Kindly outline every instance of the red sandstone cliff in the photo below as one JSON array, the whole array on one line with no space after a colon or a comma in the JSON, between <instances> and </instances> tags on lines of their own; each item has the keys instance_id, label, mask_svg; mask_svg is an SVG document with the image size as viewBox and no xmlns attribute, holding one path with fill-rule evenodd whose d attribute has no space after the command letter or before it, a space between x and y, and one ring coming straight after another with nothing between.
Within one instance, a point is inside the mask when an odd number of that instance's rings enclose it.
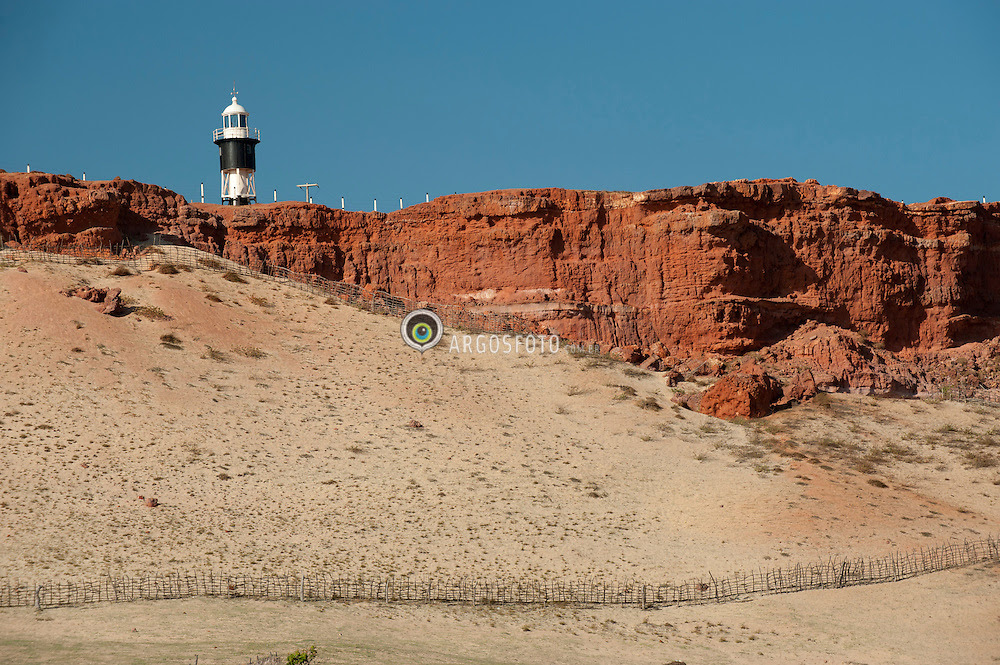
<instances>
[{"instance_id":1,"label":"red sandstone cliff","mask_svg":"<svg viewBox=\"0 0 1000 665\"><path fill-rule=\"evenodd\" d=\"M785 180L735 181L636 193L533 189L447 196L391 213L360 213L290 202L236 208L190 203L169 190L131 181L79 182L70 177L37 174L0 174L0 234L26 244L56 241L94 244L159 231L205 249L254 264L265 261L428 301L456 302L523 314L569 339L600 342L606 348L632 345L679 357L704 354L736 355L781 342L809 321L863 334L868 344L905 357L991 339L1000 333L1000 205L938 199L908 206L866 191Z\"/></svg>"}]
</instances>

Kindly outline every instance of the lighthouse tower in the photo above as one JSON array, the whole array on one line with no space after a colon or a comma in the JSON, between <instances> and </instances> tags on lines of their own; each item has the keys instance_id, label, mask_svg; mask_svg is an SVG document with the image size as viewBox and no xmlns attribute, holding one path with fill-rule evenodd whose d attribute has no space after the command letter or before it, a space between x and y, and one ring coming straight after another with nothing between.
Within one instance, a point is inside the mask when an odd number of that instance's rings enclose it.
<instances>
[{"instance_id":1,"label":"lighthouse tower","mask_svg":"<svg viewBox=\"0 0 1000 665\"><path fill-rule=\"evenodd\" d=\"M255 165L255 147L259 140L259 129L250 130L248 126L248 115L244 107L237 103L237 98L234 93L231 104L222 113L223 127L213 131L213 141L220 149L221 189L222 204L227 205L245 205L256 200L254 179Z\"/></svg>"}]
</instances>

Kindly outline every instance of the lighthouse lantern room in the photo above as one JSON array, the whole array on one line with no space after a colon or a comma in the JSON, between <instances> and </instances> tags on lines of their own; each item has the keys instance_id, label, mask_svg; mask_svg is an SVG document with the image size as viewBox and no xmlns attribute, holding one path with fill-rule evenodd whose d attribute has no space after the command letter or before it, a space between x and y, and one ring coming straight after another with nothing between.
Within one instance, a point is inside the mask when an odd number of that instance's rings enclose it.
<instances>
[{"instance_id":1,"label":"lighthouse lantern room","mask_svg":"<svg viewBox=\"0 0 1000 665\"><path fill-rule=\"evenodd\" d=\"M245 205L256 201L254 178L255 166L255 147L259 140L259 130L255 129L251 130L248 125L248 115L244 107L238 104L235 92L231 104L222 113L223 127L215 130L213 134L214 143L219 146L221 178L221 196L223 205Z\"/></svg>"}]
</instances>

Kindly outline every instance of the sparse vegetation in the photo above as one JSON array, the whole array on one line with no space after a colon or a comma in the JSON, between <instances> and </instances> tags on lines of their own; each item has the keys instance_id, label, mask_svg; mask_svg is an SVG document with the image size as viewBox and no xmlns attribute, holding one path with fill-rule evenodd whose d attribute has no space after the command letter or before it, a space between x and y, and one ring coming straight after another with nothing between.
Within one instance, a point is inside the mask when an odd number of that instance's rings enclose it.
<instances>
[{"instance_id":1,"label":"sparse vegetation","mask_svg":"<svg viewBox=\"0 0 1000 665\"><path fill-rule=\"evenodd\" d=\"M207 268L215 270L220 270L224 267L222 263L216 259L210 258L200 258L196 260L198 264Z\"/></svg>"},{"instance_id":2,"label":"sparse vegetation","mask_svg":"<svg viewBox=\"0 0 1000 665\"><path fill-rule=\"evenodd\" d=\"M329 297L324 300L324 304L333 306L336 307L340 305L339 301L335 298L331 296L332 297Z\"/></svg>"},{"instance_id":3,"label":"sparse vegetation","mask_svg":"<svg viewBox=\"0 0 1000 665\"><path fill-rule=\"evenodd\" d=\"M630 365L623 368L623 374L628 377L639 378L649 378L653 375L646 371Z\"/></svg>"},{"instance_id":4,"label":"sparse vegetation","mask_svg":"<svg viewBox=\"0 0 1000 665\"><path fill-rule=\"evenodd\" d=\"M996 455L986 451L967 451L964 456L966 464L971 468L991 468L997 466L998 462Z\"/></svg>"},{"instance_id":5,"label":"sparse vegetation","mask_svg":"<svg viewBox=\"0 0 1000 665\"><path fill-rule=\"evenodd\" d=\"M251 296L249 299L251 303L264 308L270 308L274 305L265 298L257 296Z\"/></svg>"},{"instance_id":6,"label":"sparse vegetation","mask_svg":"<svg viewBox=\"0 0 1000 665\"><path fill-rule=\"evenodd\" d=\"M267 353L255 347L241 346L233 348L233 352L246 357L256 359L267 357Z\"/></svg>"},{"instance_id":7,"label":"sparse vegetation","mask_svg":"<svg viewBox=\"0 0 1000 665\"><path fill-rule=\"evenodd\" d=\"M167 275L171 275L178 274L180 271L176 265L168 263L158 264L154 266L154 269L161 274Z\"/></svg>"},{"instance_id":8,"label":"sparse vegetation","mask_svg":"<svg viewBox=\"0 0 1000 665\"><path fill-rule=\"evenodd\" d=\"M352 445L345 447L345 450L355 455L364 453L365 449L361 446L356 444L352 444Z\"/></svg>"},{"instance_id":9,"label":"sparse vegetation","mask_svg":"<svg viewBox=\"0 0 1000 665\"><path fill-rule=\"evenodd\" d=\"M637 391L630 386L626 385L613 385L612 387L618 388L620 392L616 395L615 395L614 399L619 400L625 400L637 396Z\"/></svg>"},{"instance_id":10,"label":"sparse vegetation","mask_svg":"<svg viewBox=\"0 0 1000 665\"><path fill-rule=\"evenodd\" d=\"M221 298L219 298L219 296L214 293L209 293L205 296L208 301L220 303L222 302Z\"/></svg>"},{"instance_id":11,"label":"sparse vegetation","mask_svg":"<svg viewBox=\"0 0 1000 665\"><path fill-rule=\"evenodd\" d=\"M234 283L241 284L245 284L248 282L234 271L228 271L222 275L223 279Z\"/></svg>"},{"instance_id":12,"label":"sparse vegetation","mask_svg":"<svg viewBox=\"0 0 1000 665\"><path fill-rule=\"evenodd\" d=\"M648 410L655 411L659 411L663 408L653 396L647 396L646 398L637 401L637 405L641 408Z\"/></svg>"},{"instance_id":13,"label":"sparse vegetation","mask_svg":"<svg viewBox=\"0 0 1000 665\"><path fill-rule=\"evenodd\" d=\"M160 336L161 345L171 349L180 350L184 347L180 346L183 342L172 333L168 333Z\"/></svg>"},{"instance_id":14,"label":"sparse vegetation","mask_svg":"<svg viewBox=\"0 0 1000 665\"><path fill-rule=\"evenodd\" d=\"M833 400L828 393L820 391L814 396L810 402L816 407L824 409L833 409Z\"/></svg>"},{"instance_id":15,"label":"sparse vegetation","mask_svg":"<svg viewBox=\"0 0 1000 665\"><path fill-rule=\"evenodd\" d=\"M213 360L217 362L231 362L229 355L210 346L206 345L206 350L205 355L201 356L204 358Z\"/></svg>"},{"instance_id":16,"label":"sparse vegetation","mask_svg":"<svg viewBox=\"0 0 1000 665\"><path fill-rule=\"evenodd\" d=\"M109 274L109 276L132 276L133 272L124 266L116 266Z\"/></svg>"},{"instance_id":17,"label":"sparse vegetation","mask_svg":"<svg viewBox=\"0 0 1000 665\"><path fill-rule=\"evenodd\" d=\"M317 656L317 651L315 646L312 646L305 650L298 650L291 653L287 656L287 665L307 665Z\"/></svg>"},{"instance_id":18,"label":"sparse vegetation","mask_svg":"<svg viewBox=\"0 0 1000 665\"><path fill-rule=\"evenodd\" d=\"M164 312L161 308L153 306L141 306L134 308L133 312L139 316L155 320L172 320L172 317Z\"/></svg>"}]
</instances>

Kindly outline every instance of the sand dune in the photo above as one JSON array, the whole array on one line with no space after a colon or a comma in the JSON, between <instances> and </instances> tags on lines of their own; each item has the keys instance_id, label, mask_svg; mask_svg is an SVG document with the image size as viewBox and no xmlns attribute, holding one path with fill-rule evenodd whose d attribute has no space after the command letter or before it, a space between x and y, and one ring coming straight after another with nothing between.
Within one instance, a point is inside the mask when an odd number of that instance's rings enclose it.
<instances>
[{"instance_id":1,"label":"sand dune","mask_svg":"<svg viewBox=\"0 0 1000 665\"><path fill-rule=\"evenodd\" d=\"M659 376L599 358L556 355L450 353L448 336L424 356L402 344L398 320L324 302L323 298L269 282L232 283L209 269L112 277L108 265L67 266L29 262L26 272L0 270L0 323L4 384L0 402L0 544L0 577L45 580L167 570L288 571L319 569L338 573L496 577L641 579L658 582L836 556L873 555L1000 532L997 408L983 405L836 396L753 423L726 423L671 406L671 391ZM99 314L94 305L59 291L80 284L120 287L136 311L120 318Z\"/></svg>"}]
</instances>

